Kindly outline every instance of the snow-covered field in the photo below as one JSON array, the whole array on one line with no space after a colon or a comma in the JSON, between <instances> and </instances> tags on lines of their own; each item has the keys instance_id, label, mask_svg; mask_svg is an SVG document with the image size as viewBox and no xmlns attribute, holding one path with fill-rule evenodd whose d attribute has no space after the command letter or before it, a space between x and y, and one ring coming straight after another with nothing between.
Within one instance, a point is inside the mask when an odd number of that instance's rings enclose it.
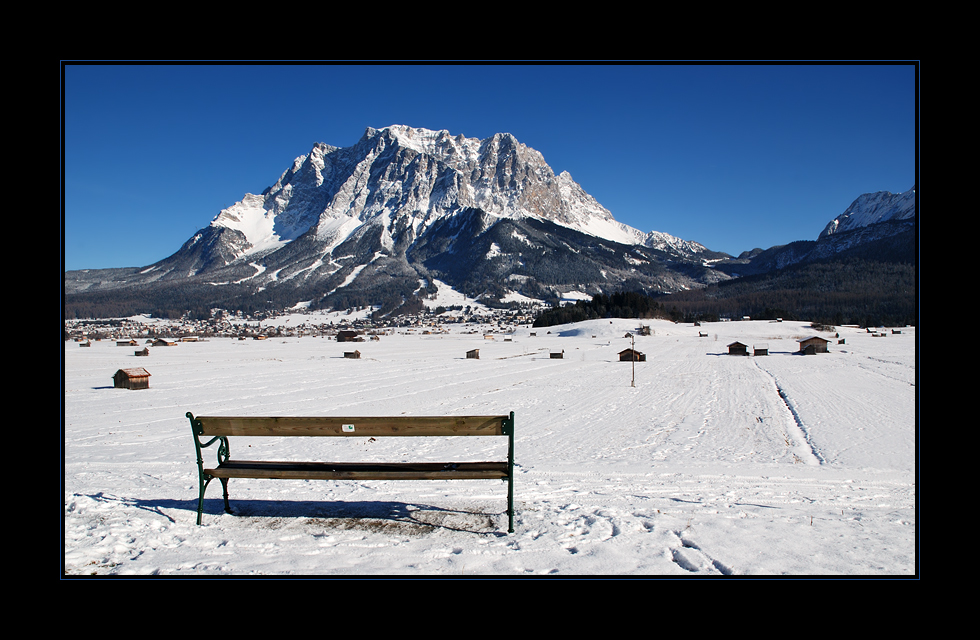
<instances>
[{"instance_id":1,"label":"snow-covered field","mask_svg":"<svg viewBox=\"0 0 980 640\"><path fill-rule=\"evenodd\" d=\"M816 334L805 323L733 322L694 327L652 320L653 335L635 338L648 361L632 364L617 361L638 321L602 320L485 338L482 334L394 335L356 345L362 359L343 359L352 346L324 338L222 339L152 348L149 358L109 341L64 345L64 574L203 576L288 575L515 576L916 575L916 334L913 328L876 338L862 330L838 327L843 345L831 334L830 354L799 356L797 340ZM208 487L203 526L196 526L197 471L187 411L200 415L441 415L516 414L515 534L506 534L506 483L498 481L397 482L232 480L228 487L234 516L223 513L220 482ZM231 438L232 456L254 459L432 461L502 459L506 454L506 438ZM111 377L118 368L145 367L152 375L148 391L114 390ZM735 340L769 347L769 356L729 357L726 345ZM463 357L472 348L480 349L479 361ZM214 446L204 460L214 462Z\"/></svg>"}]
</instances>

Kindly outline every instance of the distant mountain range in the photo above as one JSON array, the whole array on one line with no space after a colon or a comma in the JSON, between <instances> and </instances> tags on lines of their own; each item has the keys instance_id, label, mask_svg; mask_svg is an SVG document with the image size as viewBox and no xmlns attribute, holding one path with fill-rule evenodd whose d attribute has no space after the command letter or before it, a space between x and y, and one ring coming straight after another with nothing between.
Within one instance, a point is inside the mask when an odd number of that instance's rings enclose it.
<instances>
[{"instance_id":1,"label":"distant mountain range","mask_svg":"<svg viewBox=\"0 0 980 640\"><path fill-rule=\"evenodd\" d=\"M619 222L565 172L556 176L540 154L504 132L483 140L397 125L378 130L370 127L356 144L345 149L319 143L293 163L272 186L225 209L170 257L143 268L68 271L64 281L66 314L80 317L214 308L250 310L285 308L304 303L315 309L378 305L388 314L434 291L436 279L488 304L501 305L527 298L554 301L569 290L597 293L626 290L657 294L703 287L735 277L765 272L877 242L915 227L915 189L900 195L884 192L861 196L812 243L755 251L736 258L660 232L642 232Z\"/></svg>"}]
</instances>

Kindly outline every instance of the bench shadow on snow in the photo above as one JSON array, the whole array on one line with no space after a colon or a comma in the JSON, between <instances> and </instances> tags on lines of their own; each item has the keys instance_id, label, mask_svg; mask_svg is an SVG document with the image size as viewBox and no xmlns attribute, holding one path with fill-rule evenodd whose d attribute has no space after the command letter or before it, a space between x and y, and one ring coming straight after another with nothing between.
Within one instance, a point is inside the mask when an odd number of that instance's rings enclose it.
<instances>
[{"instance_id":1,"label":"bench shadow on snow","mask_svg":"<svg viewBox=\"0 0 980 640\"><path fill-rule=\"evenodd\" d=\"M490 513L445 508L424 504L383 501L345 502L333 501L292 501L231 499L231 515L224 513L223 498L205 498L203 525L211 524L279 529L284 527L309 526L323 530L311 532L315 535L352 530L401 535L427 535L440 530L499 536L506 536L506 512ZM128 505L157 514L175 523L185 519L179 515L175 518L165 514L173 510L186 513L186 523L194 524L196 518L197 498L183 500L159 499L123 500Z\"/></svg>"},{"instance_id":2,"label":"bench shadow on snow","mask_svg":"<svg viewBox=\"0 0 980 640\"><path fill-rule=\"evenodd\" d=\"M204 519L220 517L222 525L227 517L248 519L250 524L276 529L288 526L305 525L323 529L323 533L352 530L403 535L427 535L439 529L480 534L506 535L506 513L486 513L443 508L425 504L377 501L349 502L249 500L231 500L232 517L224 513L222 499L205 500ZM182 505L196 515L196 500Z\"/></svg>"}]
</instances>

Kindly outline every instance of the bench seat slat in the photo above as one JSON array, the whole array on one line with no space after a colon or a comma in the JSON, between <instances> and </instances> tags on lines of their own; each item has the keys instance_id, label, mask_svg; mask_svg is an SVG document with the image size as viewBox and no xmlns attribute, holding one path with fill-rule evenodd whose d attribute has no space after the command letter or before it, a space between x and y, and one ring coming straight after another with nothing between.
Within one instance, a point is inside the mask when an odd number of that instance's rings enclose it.
<instances>
[{"instance_id":1,"label":"bench seat slat","mask_svg":"<svg viewBox=\"0 0 980 640\"><path fill-rule=\"evenodd\" d=\"M391 480L458 479L508 479L508 464L504 462L422 463L343 463L321 462L257 461L227 461L212 469L205 469L203 473L219 478L330 479Z\"/></svg>"},{"instance_id":2,"label":"bench seat slat","mask_svg":"<svg viewBox=\"0 0 980 640\"><path fill-rule=\"evenodd\" d=\"M420 417L412 416L388 417L241 417L199 416L195 418L201 426L202 436L344 436L348 437L369 436L404 436L505 435L503 424L510 416L453 416Z\"/></svg>"}]
</instances>

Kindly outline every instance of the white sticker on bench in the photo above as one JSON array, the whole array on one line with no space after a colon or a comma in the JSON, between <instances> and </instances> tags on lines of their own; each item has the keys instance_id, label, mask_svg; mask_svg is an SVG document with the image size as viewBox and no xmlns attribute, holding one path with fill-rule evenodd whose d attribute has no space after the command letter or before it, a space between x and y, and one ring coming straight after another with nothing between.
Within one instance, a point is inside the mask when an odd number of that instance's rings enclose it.
<instances>
[{"instance_id":1,"label":"white sticker on bench","mask_svg":"<svg viewBox=\"0 0 980 640\"><path fill-rule=\"evenodd\" d=\"M345 432L354 432L356 427L352 424L343 424L342 427L342 431Z\"/></svg>"}]
</instances>

